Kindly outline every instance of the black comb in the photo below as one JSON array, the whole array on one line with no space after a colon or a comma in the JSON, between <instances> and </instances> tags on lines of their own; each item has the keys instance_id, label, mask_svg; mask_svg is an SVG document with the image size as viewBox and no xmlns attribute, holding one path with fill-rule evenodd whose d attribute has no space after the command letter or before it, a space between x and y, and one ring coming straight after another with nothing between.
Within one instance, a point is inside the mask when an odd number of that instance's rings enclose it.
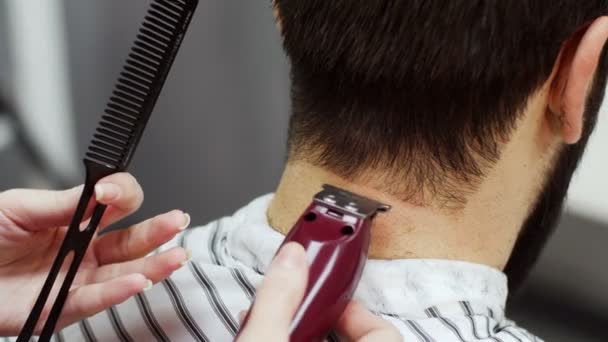
<instances>
[{"instance_id":1,"label":"black comb","mask_svg":"<svg viewBox=\"0 0 608 342\"><path fill-rule=\"evenodd\" d=\"M103 216L107 206L96 204L89 224L85 229L80 228L89 204L93 197L95 184L104 177L126 170L131 161L184 37L199 0L152 0L149 10L105 111L84 160L86 171L86 179L85 186L75 213L64 240L38 298L17 340L19 342L27 342L31 339L49 295L56 281L66 257L73 252L73 258L38 341L49 341L54 331L70 289L80 264Z\"/></svg>"}]
</instances>

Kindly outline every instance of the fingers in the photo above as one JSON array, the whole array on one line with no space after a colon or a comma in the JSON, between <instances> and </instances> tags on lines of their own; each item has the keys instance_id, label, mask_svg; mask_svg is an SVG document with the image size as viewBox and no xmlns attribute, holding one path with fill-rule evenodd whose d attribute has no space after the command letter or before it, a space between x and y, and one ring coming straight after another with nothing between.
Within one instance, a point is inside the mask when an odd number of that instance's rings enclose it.
<instances>
[{"instance_id":1,"label":"fingers","mask_svg":"<svg viewBox=\"0 0 608 342\"><path fill-rule=\"evenodd\" d=\"M172 239L180 232L186 229L190 223L190 216L180 211L176 210L171 212L161 215L133 226L125 230L116 231L101 236L95 243L95 253L100 264L102 265L127 261L136 259L146 255Z\"/></svg>"},{"instance_id":2,"label":"fingers","mask_svg":"<svg viewBox=\"0 0 608 342\"><path fill-rule=\"evenodd\" d=\"M22 229L34 232L68 225L72 219L83 190L83 185L64 191L35 190L19 189L11 190L0 193L0 212ZM96 197L99 202L110 206L100 226L105 227L129 215L138 209L143 201L143 191L133 176L126 173L118 173L105 178L96 186ZM90 216L90 209L85 219Z\"/></svg>"},{"instance_id":3,"label":"fingers","mask_svg":"<svg viewBox=\"0 0 608 342\"><path fill-rule=\"evenodd\" d=\"M392 324L373 314L367 310L357 302L350 302L337 324L337 329L339 333L350 341L367 342L383 341L390 342L403 341L402 337L396 328Z\"/></svg>"},{"instance_id":4,"label":"fingers","mask_svg":"<svg viewBox=\"0 0 608 342\"><path fill-rule=\"evenodd\" d=\"M296 243L289 243L283 247L273 262L261 286L257 292L255 302L248 321L242 332L238 341L287 341L289 337L289 327L306 289L308 274L308 267L306 259L306 254L302 246Z\"/></svg>"},{"instance_id":5,"label":"fingers","mask_svg":"<svg viewBox=\"0 0 608 342\"><path fill-rule=\"evenodd\" d=\"M136 273L142 274L148 279L155 283L165 279L178 269L185 265L191 257L191 253L182 248L177 247L167 251L154 255L123 263L103 266L87 277L86 283L100 283L126 275Z\"/></svg>"},{"instance_id":6,"label":"fingers","mask_svg":"<svg viewBox=\"0 0 608 342\"><path fill-rule=\"evenodd\" d=\"M105 266L89 276L86 282L88 284L71 291L63 311L59 326L64 327L72 323L107 309L112 306L120 304L138 293L152 287L152 285L165 279L186 263L190 256L183 248L176 248L163 253L127 263Z\"/></svg>"},{"instance_id":7,"label":"fingers","mask_svg":"<svg viewBox=\"0 0 608 342\"><path fill-rule=\"evenodd\" d=\"M81 186L64 191L55 191L39 190L19 189L11 190L0 193L0 212L22 229L34 232L62 226L68 225L71 219L80 197L83 187Z\"/></svg>"},{"instance_id":8,"label":"fingers","mask_svg":"<svg viewBox=\"0 0 608 342\"><path fill-rule=\"evenodd\" d=\"M65 304L59 324L59 327L63 327L80 320L98 313L122 302L152 286L152 282L141 274L130 274L102 283L83 286L71 291Z\"/></svg>"},{"instance_id":9,"label":"fingers","mask_svg":"<svg viewBox=\"0 0 608 342\"><path fill-rule=\"evenodd\" d=\"M99 226L100 230L132 214L140 208L144 199L144 194L142 188L134 177L127 173L118 173L107 177L98 182L95 187L95 198L99 203L107 205L108 209Z\"/></svg>"}]
</instances>

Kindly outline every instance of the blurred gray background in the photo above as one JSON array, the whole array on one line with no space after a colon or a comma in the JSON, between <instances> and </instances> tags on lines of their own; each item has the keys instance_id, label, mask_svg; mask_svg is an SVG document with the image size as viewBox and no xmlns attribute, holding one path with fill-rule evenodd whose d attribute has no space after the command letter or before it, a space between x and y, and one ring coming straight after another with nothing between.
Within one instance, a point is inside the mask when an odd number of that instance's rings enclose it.
<instances>
[{"instance_id":1,"label":"blurred gray background","mask_svg":"<svg viewBox=\"0 0 608 342\"><path fill-rule=\"evenodd\" d=\"M288 68L273 21L269 1L239 1L203 0L158 104L133 164L132 171L138 178L146 192L146 203L131 221L176 208L192 213L194 224L202 224L217 217L230 214L256 196L272 191L278 180L285 157L286 130L289 110ZM65 67L67 79L55 85L68 90L58 108L70 108L66 116L68 131L41 137L65 144L67 150L75 146L74 154L83 154L147 7L147 1L98 0L4 0L0 4L0 90L15 102L38 101L38 97L29 99L17 84L26 82L19 75L19 59L11 50L23 35L53 32L39 25L40 19L15 23L15 9L9 6L52 4L58 11L61 35L52 36L49 46L65 46L67 50L47 66L49 51L35 51L33 62L44 66L39 77L44 78L44 68ZM513 300L509 309L512 318L548 341L607 341L605 326L608 321L608 279L604 265L608 255L604 246L608 239L608 229L599 208L592 216L576 209L568 213L527 285ZM0 136L12 129L17 137L0 144L1 189L17 187L61 187L80 183L80 176L70 172L70 165L48 165L54 162L39 155L46 145L43 141L30 147L17 139L21 135L28 137L28 127L20 127L19 118L0 121ZM29 113L43 125L49 118L42 113ZM597 202L581 190L577 197ZM585 201L577 201L573 207L586 207ZM21 23L21 31L13 31Z\"/></svg>"},{"instance_id":2,"label":"blurred gray background","mask_svg":"<svg viewBox=\"0 0 608 342\"><path fill-rule=\"evenodd\" d=\"M288 106L288 67L280 49L279 38L274 29L269 2L249 1L201 1L196 16L164 89L132 168L146 191L147 201L140 215L147 215L176 207L191 212L198 224L231 212L257 195L271 191L280 174L284 156ZM81 154L87 146L89 139L121 68L147 6L147 1L95 1L69 0L65 2L72 80L79 147Z\"/></svg>"}]
</instances>

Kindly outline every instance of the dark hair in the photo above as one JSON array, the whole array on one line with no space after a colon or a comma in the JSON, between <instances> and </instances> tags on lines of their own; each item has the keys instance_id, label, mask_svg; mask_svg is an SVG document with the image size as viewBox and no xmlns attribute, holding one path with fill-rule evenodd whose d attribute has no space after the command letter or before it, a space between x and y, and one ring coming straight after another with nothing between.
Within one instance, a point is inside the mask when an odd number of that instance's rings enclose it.
<instances>
[{"instance_id":1,"label":"dark hair","mask_svg":"<svg viewBox=\"0 0 608 342\"><path fill-rule=\"evenodd\" d=\"M363 176L370 170L385 170L385 190L410 201L426 202L428 195L448 205L464 205L468 191L474 191L488 169L499 159L502 146L508 139L529 98L550 76L564 43L579 30L606 12L607 0L452 0L448 1L430 0L274 0L280 14L285 49L292 64L292 113L289 136L290 159L303 159L327 168L344 177L354 179ZM591 133L604 92L596 89L597 96L590 102L585 136L580 143L565 149L537 207L525 226L538 226L523 230L507 270L512 279L521 280L535 259L557 221L570 179ZM595 83L604 86L606 74L603 69Z\"/></svg>"}]
</instances>

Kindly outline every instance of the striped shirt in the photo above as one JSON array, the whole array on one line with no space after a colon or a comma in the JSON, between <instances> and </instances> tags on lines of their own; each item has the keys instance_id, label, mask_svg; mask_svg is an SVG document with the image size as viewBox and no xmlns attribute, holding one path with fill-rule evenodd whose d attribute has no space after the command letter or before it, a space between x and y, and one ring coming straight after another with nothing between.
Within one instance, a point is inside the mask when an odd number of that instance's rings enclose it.
<instances>
[{"instance_id":1,"label":"striped shirt","mask_svg":"<svg viewBox=\"0 0 608 342\"><path fill-rule=\"evenodd\" d=\"M232 341L239 328L238 313L250 306L265 271L284 237L269 227L265 214L273 195L267 195L256 200L230 217L220 219L203 227L189 229L162 249L167 249L178 245L193 250L192 261L169 278L124 303L64 329L54 337L59 341ZM507 295L507 280L504 274L490 267L463 262L442 260L396 260L390 261L369 260L355 297L370 310L395 325L403 335L405 341L436 342L492 341L503 342L541 341L505 318L504 311ZM328 341L338 341L339 337L332 333Z\"/></svg>"}]
</instances>

